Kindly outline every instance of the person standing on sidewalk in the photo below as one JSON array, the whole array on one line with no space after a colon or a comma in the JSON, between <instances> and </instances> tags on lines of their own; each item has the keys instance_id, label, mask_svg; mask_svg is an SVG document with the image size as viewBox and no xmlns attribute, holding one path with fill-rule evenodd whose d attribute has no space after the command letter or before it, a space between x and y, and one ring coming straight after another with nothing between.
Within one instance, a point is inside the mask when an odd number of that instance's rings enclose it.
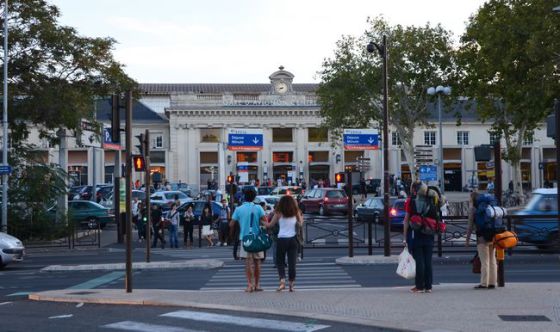
<instances>
[{"instance_id":1,"label":"person standing on sidewalk","mask_svg":"<svg viewBox=\"0 0 560 332\"><path fill-rule=\"evenodd\" d=\"M469 212L465 246L469 247L471 235L474 229L476 236L477 246L477 250L481 265L481 275L480 284L474 287L476 289L495 289L497 282L497 273L496 250L493 241L486 241L479 230L476 228L475 217L477 208L476 205L479 195L477 192L472 192L470 196L470 203L471 207Z\"/></svg>"},{"instance_id":2,"label":"person standing on sidewalk","mask_svg":"<svg viewBox=\"0 0 560 332\"><path fill-rule=\"evenodd\" d=\"M184 214L183 233L184 231L184 243L185 247L189 247L188 246L192 247L193 245L193 235L195 216L193 212L193 208L190 204Z\"/></svg>"},{"instance_id":3,"label":"person standing on sidewalk","mask_svg":"<svg viewBox=\"0 0 560 332\"><path fill-rule=\"evenodd\" d=\"M218 234L219 238L219 242L218 242L220 246L227 246L229 241L228 242L229 232L229 222L231 218L231 214L230 209L225 198L221 200L222 204L219 215Z\"/></svg>"},{"instance_id":4,"label":"person standing on sidewalk","mask_svg":"<svg viewBox=\"0 0 560 332\"><path fill-rule=\"evenodd\" d=\"M266 221L265 212L260 206L253 203L256 197L256 192L254 187L248 187L243 190L244 199L244 203L234 211L230 225L230 230L234 229L235 225L238 224L240 228L239 237L240 242L242 242L243 237L249 234L251 229L254 234L260 233L260 224L265 225ZM240 250L239 257L245 259L245 271L248 285L244 292L262 291L260 284L261 261L264 257L264 252L249 253L245 251L241 243L239 246Z\"/></svg>"},{"instance_id":5,"label":"person standing on sidewalk","mask_svg":"<svg viewBox=\"0 0 560 332\"><path fill-rule=\"evenodd\" d=\"M214 246L214 244L212 238L214 234L214 232L211 227L211 226L213 222L213 218L210 206L209 205L205 205L203 209L202 214L200 217L200 222L202 226L202 228L201 235L206 238L206 239L208 243L208 247L210 247Z\"/></svg>"},{"instance_id":6,"label":"person standing on sidewalk","mask_svg":"<svg viewBox=\"0 0 560 332\"><path fill-rule=\"evenodd\" d=\"M169 218L170 222L169 229L169 237L170 247L173 248L178 248L178 239L177 239L180 216L180 214L178 210L177 211L178 205L176 202L174 205L173 203L172 209L169 213Z\"/></svg>"},{"instance_id":7,"label":"person standing on sidewalk","mask_svg":"<svg viewBox=\"0 0 560 332\"><path fill-rule=\"evenodd\" d=\"M159 239L161 243L161 248L164 249L165 242L163 234L162 221L162 214L160 209L158 205L153 205L152 207L151 216L151 220L153 232L153 235L152 248L156 248L158 240Z\"/></svg>"},{"instance_id":8,"label":"person standing on sidewalk","mask_svg":"<svg viewBox=\"0 0 560 332\"><path fill-rule=\"evenodd\" d=\"M432 267L432 258L434 242L434 235L425 234L421 230L413 230L410 226L410 218L414 215L419 214L418 211L423 211L427 203L428 191L427 185L419 181L411 185L411 196L405 200L405 216L403 222L403 244L411 251L416 263L415 287L410 290L413 293L432 293L433 272Z\"/></svg>"},{"instance_id":9,"label":"person standing on sidewalk","mask_svg":"<svg viewBox=\"0 0 560 332\"><path fill-rule=\"evenodd\" d=\"M296 266L298 250L297 232L298 226L302 228L303 222L303 218L294 198L288 195L284 195L279 201L276 209L275 214L270 223L265 226L268 228L272 228L278 223L280 227L279 229L277 243L277 255L276 260L280 283L277 291L281 291L285 289L285 267L286 253L288 257L288 271L289 291L293 293L296 274Z\"/></svg>"}]
</instances>

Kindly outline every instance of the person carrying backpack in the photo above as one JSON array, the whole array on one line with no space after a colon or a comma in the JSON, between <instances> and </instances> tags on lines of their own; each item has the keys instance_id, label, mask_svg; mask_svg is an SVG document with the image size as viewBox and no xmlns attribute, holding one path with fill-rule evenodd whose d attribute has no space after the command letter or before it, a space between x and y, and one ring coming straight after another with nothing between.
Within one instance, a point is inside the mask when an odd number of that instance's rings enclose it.
<instances>
[{"instance_id":1,"label":"person carrying backpack","mask_svg":"<svg viewBox=\"0 0 560 332\"><path fill-rule=\"evenodd\" d=\"M433 189L428 189L427 185L419 181L417 181L410 186L411 195L405 200L405 215L403 225L403 242L411 252L416 262L416 267L415 286L410 291L414 293L432 293L433 274L432 265L432 256L434 244L434 235L437 231L438 227L438 223L441 217L440 210L438 206L440 197L438 193ZM433 220L435 224L433 227L427 224L428 219ZM422 223L413 223L412 220L426 221L426 224Z\"/></svg>"},{"instance_id":2,"label":"person carrying backpack","mask_svg":"<svg viewBox=\"0 0 560 332\"><path fill-rule=\"evenodd\" d=\"M502 219L506 212L503 208L496 206L494 195L484 194L480 194L472 191L470 200L471 206L469 214L465 245L469 247L472 232L474 231L476 235L477 246L477 250L481 263L481 275L480 284L474 287L476 289L492 289L496 288L497 278L496 248L493 241L495 234L499 233L505 230L503 226Z\"/></svg>"}]
</instances>

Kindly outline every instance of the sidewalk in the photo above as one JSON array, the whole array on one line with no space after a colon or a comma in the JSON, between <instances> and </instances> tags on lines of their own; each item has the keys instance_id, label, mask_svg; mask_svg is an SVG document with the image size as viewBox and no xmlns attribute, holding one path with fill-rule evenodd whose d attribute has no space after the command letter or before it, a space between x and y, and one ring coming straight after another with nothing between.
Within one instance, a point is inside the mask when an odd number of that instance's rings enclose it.
<instances>
[{"instance_id":1,"label":"sidewalk","mask_svg":"<svg viewBox=\"0 0 560 332\"><path fill-rule=\"evenodd\" d=\"M171 306L262 313L319 319L401 330L434 331L560 331L560 283L510 283L506 287L493 290L474 290L469 284L445 284L436 286L432 294L411 294L407 287L385 288L369 288L326 290L302 290L292 293L286 292L278 293L271 289L258 293L244 293L243 290L226 292L219 290L220 296L216 296L216 291L194 291L138 289L129 294L120 289L66 290L55 290L28 295L31 300L84 303Z\"/></svg>"}]
</instances>

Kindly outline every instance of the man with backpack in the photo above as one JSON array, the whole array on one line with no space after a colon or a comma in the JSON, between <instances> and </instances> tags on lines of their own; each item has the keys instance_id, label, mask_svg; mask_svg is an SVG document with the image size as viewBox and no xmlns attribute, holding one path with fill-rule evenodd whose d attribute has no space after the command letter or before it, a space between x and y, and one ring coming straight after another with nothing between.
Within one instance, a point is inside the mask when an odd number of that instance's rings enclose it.
<instances>
[{"instance_id":1,"label":"man with backpack","mask_svg":"<svg viewBox=\"0 0 560 332\"><path fill-rule=\"evenodd\" d=\"M432 255L434 244L434 234L442 230L441 212L440 208L441 200L441 195L436 187L430 187L419 181L411 185L411 195L405 202L405 216L403 224L403 242L411 252L416 262L416 266L415 287L410 290L414 293L432 293L433 274L432 267Z\"/></svg>"},{"instance_id":2,"label":"man with backpack","mask_svg":"<svg viewBox=\"0 0 560 332\"><path fill-rule=\"evenodd\" d=\"M474 229L476 235L478 256L481 262L481 277L480 284L474 287L476 289L492 289L496 288L497 278L496 249L494 243L494 236L504 231L503 217L507 211L501 207L497 206L495 196L488 194L480 194L476 192L471 192L471 205L468 222L465 245L468 247L470 244L471 235Z\"/></svg>"}]
</instances>

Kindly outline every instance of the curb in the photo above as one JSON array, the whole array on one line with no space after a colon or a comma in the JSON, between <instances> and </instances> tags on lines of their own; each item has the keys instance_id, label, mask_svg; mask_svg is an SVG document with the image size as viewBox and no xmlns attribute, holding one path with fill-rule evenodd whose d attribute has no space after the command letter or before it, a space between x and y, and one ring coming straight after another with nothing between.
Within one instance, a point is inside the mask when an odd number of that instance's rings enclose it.
<instances>
[{"instance_id":1,"label":"curb","mask_svg":"<svg viewBox=\"0 0 560 332\"><path fill-rule=\"evenodd\" d=\"M414 331L425 330L429 327L420 325L416 326L406 325L395 322L373 320L354 317L350 317L328 314L312 313L300 311L284 310L279 310L267 308L259 308L240 306L225 304L213 304L185 301L165 301L145 299L90 298L86 296L72 296L72 294L59 296L53 295L42 295L38 293L28 295L28 300L51 302L80 303L117 305L169 306L209 310L219 310L240 312L265 314L288 317L310 318L340 323L381 328L387 331Z\"/></svg>"},{"instance_id":2,"label":"curb","mask_svg":"<svg viewBox=\"0 0 560 332\"><path fill-rule=\"evenodd\" d=\"M196 260L180 261L159 261L147 263L141 262L133 263L132 268L136 270L176 269L203 269L203 270L220 268L224 266L224 261L213 259L194 259ZM119 270L126 270L126 263L113 263L111 264L95 264L73 265L51 265L39 270L42 272L71 271L103 271L108 270L112 271Z\"/></svg>"}]
</instances>

